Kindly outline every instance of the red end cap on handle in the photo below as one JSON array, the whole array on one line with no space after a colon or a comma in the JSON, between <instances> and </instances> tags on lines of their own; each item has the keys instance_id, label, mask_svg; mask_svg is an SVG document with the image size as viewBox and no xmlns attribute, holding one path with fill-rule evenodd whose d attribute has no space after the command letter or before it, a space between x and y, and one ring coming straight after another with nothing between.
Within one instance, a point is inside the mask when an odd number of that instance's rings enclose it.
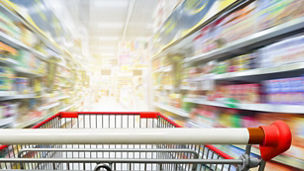
<instances>
[{"instance_id":1,"label":"red end cap on handle","mask_svg":"<svg viewBox=\"0 0 304 171\"><path fill-rule=\"evenodd\" d=\"M263 143L259 147L262 159L266 161L270 160L274 157L286 151L290 148L291 144L292 138L291 132L289 127L285 122L281 121L275 121L275 122L268 126L261 126L259 127L263 129L265 136Z\"/></svg>"}]
</instances>

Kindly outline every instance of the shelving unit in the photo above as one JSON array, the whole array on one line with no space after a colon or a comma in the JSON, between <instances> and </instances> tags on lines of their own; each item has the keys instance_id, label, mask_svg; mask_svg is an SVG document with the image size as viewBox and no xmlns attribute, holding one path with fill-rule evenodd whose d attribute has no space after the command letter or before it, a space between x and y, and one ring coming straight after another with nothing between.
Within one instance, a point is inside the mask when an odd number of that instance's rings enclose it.
<instances>
[{"instance_id":1,"label":"shelving unit","mask_svg":"<svg viewBox=\"0 0 304 171\"><path fill-rule=\"evenodd\" d=\"M189 117L189 113L188 113L183 110L182 109L167 105L166 105L159 103L154 103L154 106L163 110L165 110L178 115L182 117L188 118Z\"/></svg>"},{"instance_id":2,"label":"shelving unit","mask_svg":"<svg viewBox=\"0 0 304 171\"><path fill-rule=\"evenodd\" d=\"M46 72L56 72L53 80L49 80L52 84L56 84L52 87L44 80L53 79L48 77L50 73L44 74L45 72L32 67L32 65L21 67L19 63L19 57L13 59L11 56L0 56L0 64L12 68L16 76L27 78L31 84L30 91L36 92L31 94L20 94L19 92L11 91L0 91L0 101L10 104L11 103L20 103L26 105L26 103L33 102L39 104L38 108L23 111L31 120L26 122L26 117L20 119L25 120L23 123L15 123L14 126L21 128L28 127L54 114L54 111L65 111L75 107L75 105L82 98L80 89L81 85L75 86L68 86L65 80L77 80L79 82L76 77L78 75L83 75L83 66L79 65L79 61L73 56L76 56L63 46L60 46L39 27L39 23L32 24L32 21L28 21L28 17L23 16L24 12L17 11L19 8L12 7L10 3L4 1L0 3L1 12L11 20L12 20L16 23L23 25L22 29L25 29L30 32L29 36L33 36L31 40L35 37L38 41L33 43L27 39L19 39L19 37L24 38L22 34L21 35L7 34L3 31L0 32L0 40L5 44L14 48L19 52L21 50L32 55L30 56L44 63L46 67L54 65L61 67L59 70L54 69ZM30 112L31 113L41 112L43 116L39 117L31 119ZM56 73L62 73L62 68L69 71L68 76L63 76ZM51 98L51 101L45 102L47 98ZM16 114L17 121L18 121L18 117L24 117ZM57 86L59 85L65 86L63 88ZM48 92L48 95L42 94ZM20 27L19 25L15 25L16 27ZM69 65L63 65L62 63L67 64ZM33 101L28 101L29 98ZM61 110L58 108L63 107ZM26 45L28 44L34 44L32 45Z\"/></svg>"},{"instance_id":3,"label":"shelving unit","mask_svg":"<svg viewBox=\"0 0 304 171\"><path fill-rule=\"evenodd\" d=\"M152 72L169 72L173 69L172 68L171 66L163 66L165 67L161 67L154 71Z\"/></svg>"},{"instance_id":4,"label":"shelving unit","mask_svg":"<svg viewBox=\"0 0 304 171\"><path fill-rule=\"evenodd\" d=\"M290 16L288 20L277 14L289 8L280 2L272 3L266 1L257 3L247 1L247 5L243 0L244 4L239 9L233 8L225 10L220 14L195 28L193 32L180 39L175 39L162 47L158 46L171 37L157 37L155 48L157 53L151 56L153 68L152 73L156 83L153 89L154 106L156 110L161 110L169 116L187 116L191 114L191 118L176 119L181 123L195 122L195 119L206 127L215 126L216 122L225 123L227 127L245 127L251 124L270 122L272 117L276 119L288 120L288 124L293 128L292 133L297 141L291 144L302 149L299 153L291 150L273 159L273 163L278 163L297 168L303 168L302 152L304 148L297 142L303 140L303 134L299 132L300 124L295 120L303 120L304 108L300 101L292 100L281 101L277 98L291 98L303 91L295 84L303 80L304 63L300 56L302 44L295 42L302 40L304 28L304 15ZM180 85L171 91L167 91L164 84ZM166 73L166 68L171 65L181 66L181 68L177 67L170 71L170 75ZM177 108L165 105L179 101L181 108ZM275 14L271 15L274 9L274 4L283 8ZM173 33L163 28L172 34L182 32L183 28ZM260 155L255 148L252 153ZM245 25L250 23L254 28ZM281 51L274 49L282 47ZM211 121L214 117L217 121ZM274 21L269 20L272 16ZM232 153L233 149L227 151ZM209 122L213 123L206 126ZM295 53L286 53L292 51ZM184 111L192 111L189 113ZM213 99L213 101L206 100Z\"/></svg>"},{"instance_id":5,"label":"shelving unit","mask_svg":"<svg viewBox=\"0 0 304 171\"><path fill-rule=\"evenodd\" d=\"M16 128L25 128L40 122L46 119L47 118L52 116L54 114L49 114L41 117L33 118L31 120L19 123L17 123L13 126Z\"/></svg>"},{"instance_id":6,"label":"shelving unit","mask_svg":"<svg viewBox=\"0 0 304 171\"><path fill-rule=\"evenodd\" d=\"M12 96L16 95L16 92L14 91L0 91L0 98L7 97L8 96Z\"/></svg>"},{"instance_id":7,"label":"shelving unit","mask_svg":"<svg viewBox=\"0 0 304 171\"><path fill-rule=\"evenodd\" d=\"M197 56L188 57L183 61L186 63L191 63L200 61L200 62L208 60L213 60L221 58L232 54L234 55L243 53L247 51L252 50L258 47L260 47L264 45L269 44L282 37L282 35L283 35L294 32L303 28L304 28L304 17L296 19L295 19L288 22L268 29L254 34L249 36L230 43L223 47L209 52L204 54L197 55Z\"/></svg>"},{"instance_id":8,"label":"shelving unit","mask_svg":"<svg viewBox=\"0 0 304 171\"><path fill-rule=\"evenodd\" d=\"M249 78L250 77L258 78L260 79L266 76L271 76L271 74L281 74L285 72L298 72L304 70L304 62L297 62L299 63L286 64L279 66L264 68L259 68L243 71L235 72L231 72L220 74L209 74L197 77L192 78L188 78L187 81L193 81L212 80L231 80L240 78L245 77Z\"/></svg>"},{"instance_id":9,"label":"shelving unit","mask_svg":"<svg viewBox=\"0 0 304 171\"><path fill-rule=\"evenodd\" d=\"M294 105L268 104L245 104L239 103L241 104L234 104L238 107L235 107L235 109L245 110L256 111L264 112L281 113L288 113L293 114L291 113L298 114L304 114L304 106L300 105ZM184 101L192 103L205 105L212 106L227 108L233 108L226 104L214 101L209 101L204 99L194 98L185 98Z\"/></svg>"},{"instance_id":10,"label":"shelving unit","mask_svg":"<svg viewBox=\"0 0 304 171\"><path fill-rule=\"evenodd\" d=\"M18 65L18 62L16 60L9 58L7 58L0 56L0 63L11 66Z\"/></svg>"},{"instance_id":11,"label":"shelving unit","mask_svg":"<svg viewBox=\"0 0 304 171\"><path fill-rule=\"evenodd\" d=\"M42 106L37 109L39 111L47 110L55 107L60 105L60 103L58 102L57 102L44 106Z\"/></svg>"},{"instance_id":12,"label":"shelving unit","mask_svg":"<svg viewBox=\"0 0 304 171\"><path fill-rule=\"evenodd\" d=\"M10 117L6 118L1 118L0 121L0 127L2 127L6 125L12 124L14 122L15 118L13 117Z\"/></svg>"},{"instance_id":13,"label":"shelving unit","mask_svg":"<svg viewBox=\"0 0 304 171\"><path fill-rule=\"evenodd\" d=\"M60 110L61 111L67 111L76 105L73 104L71 105L70 105Z\"/></svg>"},{"instance_id":14,"label":"shelving unit","mask_svg":"<svg viewBox=\"0 0 304 171\"><path fill-rule=\"evenodd\" d=\"M34 55L42 60L47 60L48 57L40 52L30 47L29 47L18 40L15 39L7 35L2 32L0 32L0 40L9 45L16 48L21 48L29 51L33 53Z\"/></svg>"},{"instance_id":15,"label":"shelving unit","mask_svg":"<svg viewBox=\"0 0 304 171\"><path fill-rule=\"evenodd\" d=\"M41 74L40 74L36 72L30 70L26 68L16 67L15 66L15 71L20 74L23 75L25 75L31 77L42 77L45 75Z\"/></svg>"},{"instance_id":16,"label":"shelving unit","mask_svg":"<svg viewBox=\"0 0 304 171\"><path fill-rule=\"evenodd\" d=\"M0 3L0 8L4 9L7 13L18 21L19 21L29 29L36 34L41 41L47 46L55 52L59 54L62 54L62 49L60 49L58 45L52 40L45 35L45 33L43 33L34 26L28 21L26 19L22 14L17 11L13 11L5 6L5 4L8 5L10 4L6 4L6 2L5 1ZM24 46L26 47L21 47L26 49L28 47ZM15 41L18 42L20 41ZM12 43L14 43L13 41ZM39 53L38 54L39 56Z\"/></svg>"},{"instance_id":17,"label":"shelving unit","mask_svg":"<svg viewBox=\"0 0 304 171\"><path fill-rule=\"evenodd\" d=\"M29 99L36 98L36 94L14 94L16 95L11 95L3 97L0 97L0 101L10 100L25 99Z\"/></svg>"}]
</instances>

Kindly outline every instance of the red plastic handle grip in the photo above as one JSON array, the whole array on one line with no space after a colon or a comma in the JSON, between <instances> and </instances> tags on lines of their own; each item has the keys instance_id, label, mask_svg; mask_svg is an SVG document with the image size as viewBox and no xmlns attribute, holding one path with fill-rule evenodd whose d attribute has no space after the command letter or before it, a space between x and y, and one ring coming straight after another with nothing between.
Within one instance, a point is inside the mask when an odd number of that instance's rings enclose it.
<instances>
[{"instance_id":1,"label":"red plastic handle grip","mask_svg":"<svg viewBox=\"0 0 304 171\"><path fill-rule=\"evenodd\" d=\"M259 127L263 129L265 135L263 143L259 147L262 159L266 161L267 161L280 154L286 151L290 148L291 144L292 138L291 132L289 127L285 122L281 121L275 121L275 122L268 126L261 126Z\"/></svg>"}]
</instances>

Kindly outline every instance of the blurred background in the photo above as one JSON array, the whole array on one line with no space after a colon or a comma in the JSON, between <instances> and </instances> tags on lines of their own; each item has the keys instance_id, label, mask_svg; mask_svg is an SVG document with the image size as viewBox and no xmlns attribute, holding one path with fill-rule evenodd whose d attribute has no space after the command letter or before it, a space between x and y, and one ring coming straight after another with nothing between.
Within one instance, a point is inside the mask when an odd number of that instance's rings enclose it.
<instances>
[{"instance_id":1,"label":"blurred background","mask_svg":"<svg viewBox=\"0 0 304 171\"><path fill-rule=\"evenodd\" d=\"M270 123L278 119L286 121L292 129L293 139L291 150L275 158L267 165L266 170L300 170L304 168L304 57L304 1L298 0L127 0L1 0L0 8L0 128L28 128L60 111L158 111L185 127L253 127ZM234 157L244 153L244 146L235 145L225 146L217 145L218 148ZM258 148L254 147L252 155L259 155Z\"/></svg>"}]
</instances>

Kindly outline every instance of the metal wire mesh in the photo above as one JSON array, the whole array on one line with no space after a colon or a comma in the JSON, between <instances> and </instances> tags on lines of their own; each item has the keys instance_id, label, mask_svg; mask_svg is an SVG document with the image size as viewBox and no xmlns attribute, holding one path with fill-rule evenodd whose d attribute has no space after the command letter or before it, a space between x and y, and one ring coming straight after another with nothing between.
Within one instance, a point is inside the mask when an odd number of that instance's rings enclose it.
<instances>
[{"instance_id":1,"label":"metal wire mesh","mask_svg":"<svg viewBox=\"0 0 304 171\"><path fill-rule=\"evenodd\" d=\"M204 170L236 170L237 164L225 161L221 156L210 149L206 146L198 144L107 144L53 144L47 145L30 144L26 145L8 145L8 147L0 151L0 158L7 158L16 159L16 161L0 163L0 169L52 170L93 170L97 166L107 166L114 170L163 170L182 171L195 170L199 171ZM40 127L40 129L47 128L71 128L91 129L95 128L99 129L112 128L172 128L176 127L163 117L151 118L142 118L136 114L79 114L77 118L65 118L55 117ZM213 162L216 160L208 161L208 159L215 159L221 163Z\"/></svg>"}]
</instances>

